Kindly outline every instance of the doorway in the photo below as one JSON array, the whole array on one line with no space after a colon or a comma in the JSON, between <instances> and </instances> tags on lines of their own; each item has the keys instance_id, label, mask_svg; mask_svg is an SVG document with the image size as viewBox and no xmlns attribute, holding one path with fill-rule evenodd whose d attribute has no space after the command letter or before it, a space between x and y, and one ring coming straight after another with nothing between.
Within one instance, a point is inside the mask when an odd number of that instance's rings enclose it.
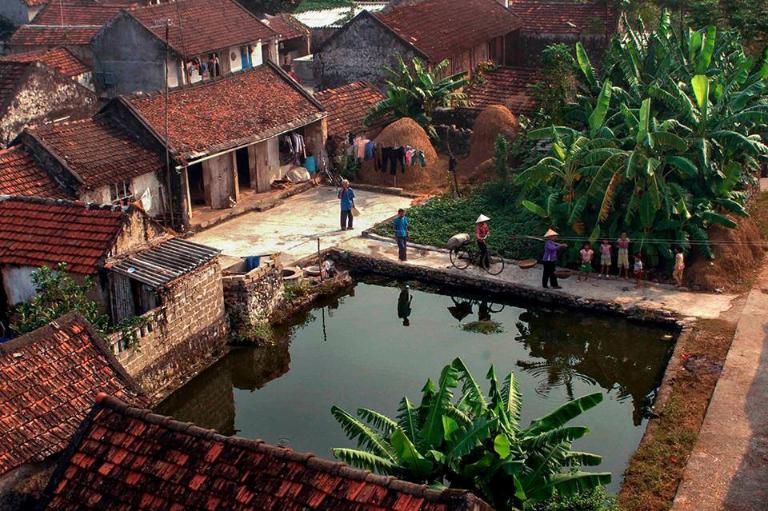
<instances>
[{"instance_id":1,"label":"doorway","mask_svg":"<svg viewBox=\"0 0 768 511\"><path fill-rule=\"evenodd\" d=\"M248 148L246 147L237 150L235 156L239 187L242 188L251 189L251 179L249 161Z\"/></svg>"},{"instance_id":2,"label":"doorway","mask_svg":"<svg viewBox=\"0 0 768 511\"><path fill-rule=\"evenodd\" d=\"M204 185L202 163L198 163L191 165L187 168L189 188L190 200L192 206L206 205L206 197Z\"/></svg>"}]
</instances>

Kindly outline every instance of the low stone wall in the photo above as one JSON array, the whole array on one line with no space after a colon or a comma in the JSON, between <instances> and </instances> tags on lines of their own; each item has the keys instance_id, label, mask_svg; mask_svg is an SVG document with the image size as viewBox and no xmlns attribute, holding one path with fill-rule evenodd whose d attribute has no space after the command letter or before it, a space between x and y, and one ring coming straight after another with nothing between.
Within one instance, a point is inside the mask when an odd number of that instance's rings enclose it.
<instances>
[{"instance_id":1,"label":"low stone wall","mask_svg":"<svg viewBox=\"0 0 768 511\"><path fill-rule=\"evenodd\" d=\"M153 401L157 401L183 384L221 357L227 351L227 335L229 331L229 324L225 313L221 270L218 258L182 277L168 289L161 293L161 306L145 314L146 325L137 330L138 345L127 347L119 334L112 335L109 340L117 359L138 382Z\"/></svg>"},{"instance_id":2,"label":"low stone wall","mask_svg":"<svg viewBox=\"0 0 768 511\"><path fill-rule=\"evenodd\" d=\"M386 259L333 248L328 255L341 266L352 269L357 272L378 274L401 279L412 279L447 287L459 287L465 290L498 296L508 299L521 299L534 301L540 304L583 310L599 313L616 315L630 319L661 324L680 328L683 324L674 312L666 310L645 308L633 306L626 307L616 303L594 300L533 288L499 280L470 274L409 264L402 264Z\"/></svg>"},{"instance_id":3,"label":"low stone wall","mask_svg":"<svg viewBox=\"0 0 768 511\"><path fill-rule=\"evenodd\" d=\"M236 330L268 321L276 307L281 303L284 293L283 278L282 273L283 267L279 261L271 261L245 273L225 273L223 277L224 303L232 324L232 328Z\"/></svg>"}]
</instances>

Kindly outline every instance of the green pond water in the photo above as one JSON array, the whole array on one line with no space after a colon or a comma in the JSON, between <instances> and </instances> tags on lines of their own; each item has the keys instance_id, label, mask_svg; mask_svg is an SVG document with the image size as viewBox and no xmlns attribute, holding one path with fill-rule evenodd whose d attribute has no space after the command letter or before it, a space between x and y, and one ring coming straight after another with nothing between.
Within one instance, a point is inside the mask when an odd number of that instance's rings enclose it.
<instances>
[{"instance_id":1,"label":"green pond water","mask_svg":"<svg viewBox=\"0 0 768 511\"><path fill-rule=\"evenodd\" d=\"M605 393L605 401L573 422L591 428L591 434L573 447L603 455L603 464L597 469L613 472L611 490L618 490L621 476L645 429L646 416L674 345L667 331L614 318L534 306L492 303L473 297L410 289L410 308L404 292L397 286L358 282L352 294L334 300L297 319L297 324L283 332L283 341L268 349L237 349L160 404L157 411L225 433L254 438L329 457L331 447L352 446L329 412L334 403L352 412L362 405L394 416L402 395L418 402L421 388L428 377L436 381L443 366L459 355L481 382L492 363L501 379L510 370L517 375L523 397L522 424L547 413L569 399L597 391ZM480 319L496 321L504 331L487 335L463 330L463 325Z\"/></svg>"}]
</instances>

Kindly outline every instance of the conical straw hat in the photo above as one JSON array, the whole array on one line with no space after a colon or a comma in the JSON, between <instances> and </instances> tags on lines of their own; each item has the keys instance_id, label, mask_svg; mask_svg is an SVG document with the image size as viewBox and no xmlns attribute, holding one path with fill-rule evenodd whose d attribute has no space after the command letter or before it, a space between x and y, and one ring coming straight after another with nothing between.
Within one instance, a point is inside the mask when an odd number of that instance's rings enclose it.
<instances>
[{"instance_id":1,"label":"conical straw hat","mask_svg":"<svg viewBox=\"0 0 768 511\"><path fill-rule=\"evenodd\" d=\"M481 214L476 221L476 223L478 223L485 222L490 220L491 219L483 214Z\"/></svg>"},{"instance_id":2,"label":"conical straw hat","mask_svg":"<svg viewBox=\"0 0 768 511\"><path fill-rule=\"evenodd\" d=\"M544 237L546 238L550 237L559 236L559 235L557 232L550 228L545 234Z\"/></svg>"}]
</instances>

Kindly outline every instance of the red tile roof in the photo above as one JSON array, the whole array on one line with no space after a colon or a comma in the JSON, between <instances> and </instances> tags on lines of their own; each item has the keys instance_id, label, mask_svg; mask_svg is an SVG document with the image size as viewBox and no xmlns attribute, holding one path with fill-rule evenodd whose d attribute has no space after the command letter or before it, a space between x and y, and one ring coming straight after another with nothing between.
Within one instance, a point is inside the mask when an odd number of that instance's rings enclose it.
<instances>
[{"instance_id":1,"label":"red tile roof","mask_svg":"<svg viewBox=\"0 0 768 511\"><path fill-rule=\"evenodd\" d=\"M430 61L435 63L475 47L485 42L513 31L520 27L518 19L495 0L422 0L415 4L405 3L372 14L403 39L415 47Z\"/></svg>"},{"instance_id":2,"label":"red tile roof","mask_svg":"<svg viewBox=\"0 0 768 511\"><path fill-rule=\"evenodd\" d=\"M329 113L327 120L328 124L328 135L343 137L348 133L360 133L366 131L363 121L371 107L385 98L384 94L380 92L377 88L368 82L360 81L335 88L327 89L316 93L315 97Z\"/></svg>"},{"instance_id":3,"label":"red tile roof","mask_svg":"<svg viewBox=\"0 0 768 511\"><path fill-rule=\"evenodd\" d=\"M104 509L213 511L217 510L290 511L384 511L388 510L415 511L492 511L489 506L469 492L457 490L439 490L382 476L283 448L272 446L258 440L229 437L127 405L115 398L102 396L84 423L82 436L75 439L51 481L42 503L47 511Z\"/></svg>"},{"instance_id":4,"label":"red tile roof","mask_svg":"<svg viewBox=\"0 0 768 511\"><path fill-rule=\"evenodd\" d=\"M9 55L0 57L0 61L13 62L40 62L56 70L65 76L71 77L75 77L90 71L90 68L69 51L66 48L59 47L50 49Z\"/></svg>"},{"instance_id":5,"label":"red tile roof","mask_svg":"<svg viewBox=\"0 0 768 511\"><path fill-rule=\"evenodd\" d=\"M279 13L273 16L268 15L262 21L278 34L280 40L287 40L302 37L310 37L310 29L290 14L288 13Z\"/></svg>"},{"instance_id":6,"label":"red tile roof","mask_svg":"<svg viewBox=\"0 0 768 511\"><path fill-rule=\"evenodd\" d=\"M235 0L176 0L176 1L135 8L129 11L136 19L160 38L165 40L165 20L170 19L171 23L169 30L169 43L180 55L193 56L212 51L276 37L275 32L261 22Z\"/></svg>"},{"instance_id":7,"label":"red tile roof","mask_svg":"<svg viewBox=\"0 0 768 511\"><path fill-rule=\"evenodd\" d=\"M52 2L45 6L35 17L30 24L20 26L9 39L10 46L67 46L71 45L82 46L89 45L91 39L101 27L105 23L115 16L119 11L127 6L125 2L106 3L97 3L90 0L65 0L61 2Z\"/></svg>"},{"instance_id":8,"label":"red tile roof","mask_svg":"<svg viewBox=\"0 0 768 511\"><path fill-rule=\"evenodd\" d=\"M603 0L588 2L537 0L511 0L509 9L520 19L522 25L521 32L536 34L572 35L593 34L604 35L611 25L611 2ZM614 29L609 29L612 34Z\"/></svg>"},{"instance_id":9,"label":"red tile roof","mask_svg":"<svg viewBox=\"0 0 768 511\"><path fill-rule=\"evenodd\" d=\"M155 173L163 171L165 164L164 158L154 151L148 148L108 116L97 114L96 116L76 121L55 123L27 129L26 133L40 141L82 181L85 187L91 189L150 173Z\"/></svg>"},{"instance_id":10,"label":"red tile roof","mask_svg":"<svg viewBox=\"0 0 768 511\"><path fill-rule=\"evenodd\" d=\"M128 210L110 206L88 205L82 202L46 199L35 197L16 197L0 196L0 264L37 267L46 266L52 267L61 262L67 263L68 272L87 275L95 274L109 253L128 218Z\"/></svg>"},{"instance_id":11,"label":"red tile roof","mask_svg":"<svg viewBox=\"0 0 768 511\"><path fill-rule=\"evenodd\" d=\"M311 123L325 116L320 104L270 62L252 69L220 78L173 90L169 93L168 104L170 121L169 136L171 149L177 157L187 160L206 153L222 151L260 140L266 139L288 130ZM165 104L163 95L158 92L148 95L142 94L121 98L147 125L162 141L165 131Z\"/></svg>"},{"instance_id":12,"label":"red tile roof","mask_svg":"<svg viewBox=\"0 0 768 511\"><path fill-rule=\"evenodd\" d=\"M40 167L33 157L20 146L14 146L0 151L0 195L11 195L34 196L53 198L69 198L65 192L42 167Z\"/></svg>"},{"instance_id":13,"label":"red tile roof","mask_svg":"<svg viewBox=\"0 0 768 511\"><path fill-rule=\"evenodd\" d=\"M40 462L61 451L68 443L80 424L92 407L99 392L109 392L142 405L148 404L138 386L124 371L84 319L78 313L70 313L48 325L0 345L0 476L26 463Z\"/></svg>"},{"instance_id":14,"label":"red tile roof","mask_svg":"<svg viewBox=\"0 0 768 511\"><path fill-rule=\"evenodd\" d=\"M499 105L506 106L515 115L523 114L531 116L536 110L536 105L533 95L533 86L544 78L543 74L538 69L511 67L501 67L485 74L485 80L469 87L466 92L472 104L471 109L480 110L492 105Z\"/></svg>"}]
</instances>

